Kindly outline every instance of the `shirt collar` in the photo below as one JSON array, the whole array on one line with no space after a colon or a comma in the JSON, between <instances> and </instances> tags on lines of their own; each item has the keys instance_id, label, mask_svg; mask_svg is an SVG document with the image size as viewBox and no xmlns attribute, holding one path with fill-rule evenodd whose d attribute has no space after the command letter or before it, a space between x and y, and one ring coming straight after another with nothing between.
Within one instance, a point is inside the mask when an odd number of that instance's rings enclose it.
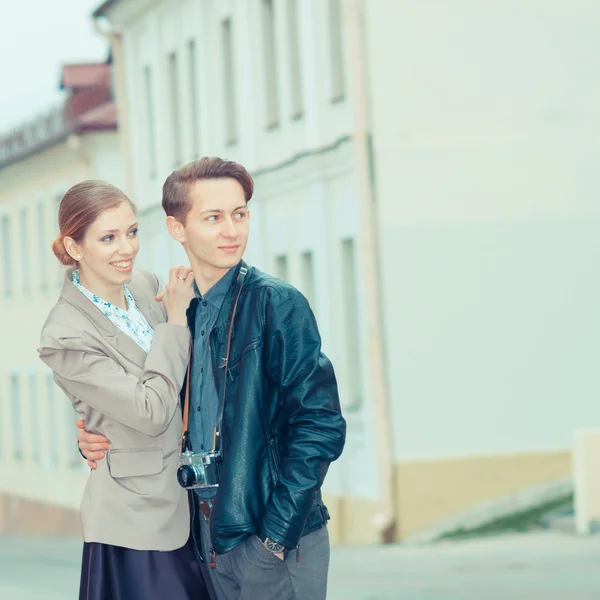
<instances>
[{"instance_id":1,"label":"shirt collar","mask_svg":"<svg viewBox=\"0 0 600 600\"><path fill-rule=\"evenodd\" d=\"M101 307L106 311L111 310L117 313L120 311L127 312L132 310L135 306L135 301L132 295L126 285L123 285L124 294L127 302L128 309L125 311L119 307L103 299L86 288L81 284L80 279L79 270L77 269L72 272L71 281L80 292L89 299L100 307Z\"/></svg>"},{"instance_id":2,"label":"shirt collar","mask_svg":"<svg viewBox=\"0 0 600 600\"><path fill-rule=\"evenodd\" d=\"M204 296L201 295L195 281L193 284L195 295L200 301L205 300L217 309L220 309L232 283L236 268L230 268L220 280L212 287L208 290Z\"/></svg>"}]
</instances>

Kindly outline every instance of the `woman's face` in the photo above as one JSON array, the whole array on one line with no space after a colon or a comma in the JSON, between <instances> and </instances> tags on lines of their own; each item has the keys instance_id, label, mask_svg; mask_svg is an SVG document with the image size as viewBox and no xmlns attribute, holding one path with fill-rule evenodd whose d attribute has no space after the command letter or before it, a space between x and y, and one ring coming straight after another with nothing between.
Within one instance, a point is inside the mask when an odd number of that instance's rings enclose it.
<instances>
[{"instance_id":1,"label":"woman's face","mask_svg":"<svg viewBox=\"0 0 600 600\"><path fill-rule=\"evenodd\" d=\"M101 287L125 284L131 282L133 266L139 249L138 228L135 212L128 202L121 202L117 207L104 211L92 224L88 229L81 243L77 244L81 257L79 261L80 278L92 287Z\"/></svg>"}]
</instances>

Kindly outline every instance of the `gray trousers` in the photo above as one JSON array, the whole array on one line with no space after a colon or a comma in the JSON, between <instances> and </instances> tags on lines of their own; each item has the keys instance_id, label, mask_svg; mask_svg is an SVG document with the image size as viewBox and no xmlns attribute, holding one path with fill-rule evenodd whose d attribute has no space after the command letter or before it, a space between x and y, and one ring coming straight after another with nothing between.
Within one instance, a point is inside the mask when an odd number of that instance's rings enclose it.
<instances>
[{"instance_id":1,"label":"gray trousers","mask_svg":"<svg viewBox=\"0 0 600 600\"><path fill-rule=\"evenodd\" d=\"M200 517L203 552L208 572L218 600L325 600L330 553L329 537L326 525L302 537L299 544L300 563L297 559L297 553L295 549L286 552L284 561L275 556L268 551L257 536L251 536L228 553L216 555L215 568L211 568L208 554L211 547L209 524Z\"/></svg>"}]
</instances>

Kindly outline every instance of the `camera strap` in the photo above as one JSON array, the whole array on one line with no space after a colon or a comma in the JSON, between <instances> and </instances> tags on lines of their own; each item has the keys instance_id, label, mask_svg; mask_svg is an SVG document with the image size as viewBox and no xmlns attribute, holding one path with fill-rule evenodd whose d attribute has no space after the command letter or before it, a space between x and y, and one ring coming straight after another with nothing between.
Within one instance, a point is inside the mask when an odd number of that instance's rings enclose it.
<instances>
[{"instance_id":1,"label":"camera strap","mask_svg":"<svg viewBox=\"0 0 600 600\"><path fill-rule=\"evenodd\" d=\"M224 359L224 378L222 399L220 402L220 407L214 438L213 447L213 451L217 453L221 451L221 435L224 407L226 396L227 382L227 378L232 335L234 322L238 304L241 293L248 270L248 269L243 261L236 282L238 289L235 302L230 316L226 355Z\"/></svg>"},{"instance_id":2,"label":"camera strap","mask_svg":"<svg viewBox=\"0 0 600 600\"><path fill-rule=\"evenodd\" d=\"M214 444L214 451L220 451L220 437L222 425L224 403L227 379L227 370L232 336L233 324L239 299L245 278L249 270L243 260L236 280L237 294L230 319L230 325L227 340L227 354L224 360L225 375L224 382L223 399L221 403L221 409L219 413L217 425L215 429ZM189 445L189 414L190 378L193 348L193 334L190 344L188 362L182 419L182 432L180 444L180 451L184 452L184 446Z\"/></svg>"},{"instance_id":3,"label":"camera strap","mask_svg":"<svg viewBox=\"0 0 600 600\"><path fill-rule=\"evenodd\" d=\"M186 377L186 387L185 391L183 412L182 419L182 432L180 444L180 452L184 452L184 445L186 445L186 438L188 437L189 411L190 378L192 353L193 351L193 335L190 343L187 372Z\"/></svg>"}]
</instances>

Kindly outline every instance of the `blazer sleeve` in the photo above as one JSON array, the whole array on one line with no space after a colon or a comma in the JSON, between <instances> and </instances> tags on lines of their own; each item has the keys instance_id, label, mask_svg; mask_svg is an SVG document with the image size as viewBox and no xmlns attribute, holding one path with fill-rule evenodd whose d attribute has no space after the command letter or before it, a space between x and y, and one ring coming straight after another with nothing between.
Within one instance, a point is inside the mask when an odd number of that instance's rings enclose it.
<instances>
[{"instance_id":1,"label":"blazer sleeve","mask_svg":"<svg viewBox=\"0 0 600 600\"><path fill-rule=\"evenodd\" d=\"M42 334L42 343L39 352L41 360L53 371L56 382L69 395L112 419L144 434L155 437L165 432L177 409L179 396L186 370L191 336L186 326L163 323L155 328L153 341L140 378L126 372L120 364L82 337L53 337Z\"/></svg>"}]
</instances>

